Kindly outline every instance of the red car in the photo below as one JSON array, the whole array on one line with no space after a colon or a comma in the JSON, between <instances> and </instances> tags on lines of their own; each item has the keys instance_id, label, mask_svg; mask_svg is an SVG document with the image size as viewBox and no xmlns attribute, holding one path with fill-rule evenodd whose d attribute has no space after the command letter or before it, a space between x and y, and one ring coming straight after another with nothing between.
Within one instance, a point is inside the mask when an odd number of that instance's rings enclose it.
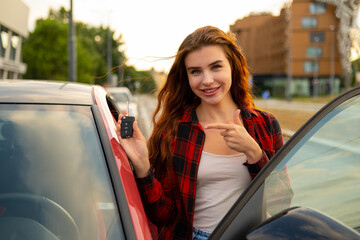
<instances>
[{"instance_id":1,"label":"red car","mask_svg":"<svg viewBox=\"0 0 360 240\"><path fill-rule=\"evenodd\" d=\"M63 82L22 81L10 80L0 82L0 239L148 239L152 239L152 232L141 201L131 167L124 151L119 144L115 130L118 113L116 102L102 87Z\"/></svg>"},{"instance_id":2,"label":"red car","mask_svg":"<svg viewBox=\"0 0 360 240\"><path fill-rule=\"evenodd\" d=\"M101 87L72 83L0 80L0 239L58 239L140 239L156 239L156 232L146 217L128 158L119 144L115 126L119 112L115 100ZM209 239L246 239L250 240L305 239L360 239L360 147L360 86L337 97L318 112L287 142L251 183L213 232Z\"/></svg>"}]
</instances>

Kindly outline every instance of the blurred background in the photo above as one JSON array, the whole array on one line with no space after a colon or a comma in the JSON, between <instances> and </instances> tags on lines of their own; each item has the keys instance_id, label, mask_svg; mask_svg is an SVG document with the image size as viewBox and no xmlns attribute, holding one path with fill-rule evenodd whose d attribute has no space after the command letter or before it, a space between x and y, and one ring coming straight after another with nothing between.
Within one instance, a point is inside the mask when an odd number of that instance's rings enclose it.
<instances>
[{"instance_id":1,"label":"blurred background","mask_svg":"<svg viewBox=\"0 0 360 240\"><path fill-rule=\"evenodd\" d=\"M186 36L199 27L213 25L225 31L234 33L239 46L245 54L251 73L251 82L258 107L272 112L278 117L283 128L290 134L295 131L321 107L339 94L353 87L360 85L360 47L359 12L360 0L270 0L239 1L225 0L220 2L202 0L194 1L186 0L177 2L162 0L149 1L141 0L124 2L113 0L0 0L0 79L31 79L78 82L101 85L107 88L114 87L127 87L134 96L139 106L139 115L146 111L148 116L140 117L147 125L156 103L156 92L163 84L179 45Z\"/></svg>"}]
</instances>

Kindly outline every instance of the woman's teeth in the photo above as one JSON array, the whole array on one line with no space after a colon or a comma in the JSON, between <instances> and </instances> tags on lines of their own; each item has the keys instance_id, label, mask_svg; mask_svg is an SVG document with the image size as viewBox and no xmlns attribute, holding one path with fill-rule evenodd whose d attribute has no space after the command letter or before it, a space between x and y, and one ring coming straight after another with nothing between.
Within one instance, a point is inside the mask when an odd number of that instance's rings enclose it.
<instances>
[{"instance_id":1,"label":"woman's teeth","mask_svg":"<svg viewBox=\"0 0 360 240\"><path fill-rule=\"evenodd\" d=\"M213 92L217 89L213 89L209 90L204 90L205 93L208 93Z\"/></svg>"}]
</instances>

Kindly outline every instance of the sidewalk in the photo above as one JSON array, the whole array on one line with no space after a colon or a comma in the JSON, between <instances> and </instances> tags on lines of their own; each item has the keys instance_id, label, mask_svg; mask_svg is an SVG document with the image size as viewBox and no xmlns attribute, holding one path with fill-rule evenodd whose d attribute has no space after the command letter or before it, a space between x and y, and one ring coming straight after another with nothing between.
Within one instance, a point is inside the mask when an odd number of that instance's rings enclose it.
<instances>
[{"instance_id":1,"label":"sidewalk","mask_svg":"<svg viewBox=\"0 0 360 240\"><path fill-rule=\"evenodd\" d=\"M303 125L318 111L326 104L304 102L296 102L292 101L290 102L283 100L277 100L271 99L265 100L259 99L255 99L255 103L256 107L268 112L272 113L278 120L282 129L284 136L290 137Z\"/></svg>"},{"instance_id":2,"label":"sidewalk","mask_svg":"<svg viewBox=\"0 0 360 240\"><path fill-rule=\"evenodd\" d=\"M296 110L294 109L300 110L314 112L316 112L322 108L325 104L316 103L304 102L298 102L282 100L269 99L265 100L261 99L255 99L255 104L260 107L265 108L287 109L291 109Z\"/></svg>"}]
</instances>

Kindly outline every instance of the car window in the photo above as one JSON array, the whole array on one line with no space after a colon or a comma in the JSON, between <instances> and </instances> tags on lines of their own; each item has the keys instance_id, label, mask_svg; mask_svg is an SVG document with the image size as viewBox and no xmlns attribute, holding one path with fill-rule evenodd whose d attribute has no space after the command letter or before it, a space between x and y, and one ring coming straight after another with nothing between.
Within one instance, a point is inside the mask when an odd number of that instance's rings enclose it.
<instances>
[{"instance_id":1,"label":"car window","mask_svg":"<svg viewBox=\"0 0 360 240\"><path fill-rule=\"evenodd\" d=\"M47 231L61 239L76 239L69 236L72 228L77 233L80 239L120 239L124 238L113 190L106 164L105 159L91 111L90 106L19 105L0 105L0 220L6 218L8 222L12 221L15 225L38 226L36 232L40 235Z\"/></svg>"},{"instance_id":2,"label":"car window","mask_svg":"<svg viewBox=\"0 0 360 240\"><path fill-rule=\"evenodd\" d=\"M271 216L288 207L297 206L309 207L323 212L353 228L358 229L360 225L360 139L360 97L356 96L343 103L334 109L316 124L296 145L286 156L278 166L274 169L265 182L266 207L268 216Z\"/></svg>"},{"instance_id":3,"label":"car window","mask_svg":"<svg viewBox=\"0 0 360 240\"><path fill-rule=\"evenodd\" d=\"M112 92L111 94L116 100L116 101L124 103L129 102L131 102L132 101L129 96L129 95L124 92Z\"/></svg>"}]
</instances>

